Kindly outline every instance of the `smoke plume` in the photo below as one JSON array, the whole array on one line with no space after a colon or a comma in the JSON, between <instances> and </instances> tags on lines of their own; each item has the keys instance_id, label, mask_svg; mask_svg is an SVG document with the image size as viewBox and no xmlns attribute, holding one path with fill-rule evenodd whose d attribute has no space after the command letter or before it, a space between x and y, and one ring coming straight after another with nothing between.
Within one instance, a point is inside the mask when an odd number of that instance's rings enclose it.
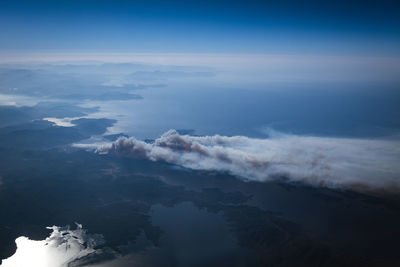
<instances>
[{"instance_id":1,"label":"smoke plume","mask_svg":"<svg viewBox=\"0 0 400 267\"><path fill-rule=\"evenodd\" d=\"M125 156L147 158L153 161L163 161L196 170L209 170L226 172L245 180L258 181L284 180L290 182L299 182L315 186L321 186L333 188L351 189L360 191L379 190L391 192L400 192L400 142L396 140L382 140L316 137L308 136L283 135L272 138L262 139L249 138L242 136L200 136L180 135L176 130L170 130L164 134L153 143L148 143L132 138L123 137L110 144L104 145L96 150L100 153L112 153Z\"/></svg>"}]
</instances>

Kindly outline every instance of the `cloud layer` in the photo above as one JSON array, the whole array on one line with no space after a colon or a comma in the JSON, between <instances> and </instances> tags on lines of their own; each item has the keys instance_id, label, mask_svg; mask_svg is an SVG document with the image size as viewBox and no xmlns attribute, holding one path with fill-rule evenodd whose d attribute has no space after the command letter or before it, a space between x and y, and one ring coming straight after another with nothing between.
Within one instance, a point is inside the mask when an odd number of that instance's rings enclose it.
<instances>
[{"instance_id":1,"label":"cloud layer","mask_svg":"<svg viewBox=\"0 0 400 267\"><path fill-rule=\"evenodd\" d=\"M77 223L77 229L72 230L68 227L56 227L58 226L49 227L47 228L53 230L50 236L44 240L35 241L23 236L16 239L17 249L16 253L12 256L4 260L0 266L5 267L18 267L29 266L52 267L63 267L74 266L74 262L96 252L95 247L103 242L100 235L88 235L81 225Z\"/></svg>"},{"instance_id":2,"label":"cloud layer","mask_svg":"<svg viewBox=\"0 0 400 267\"><path fill-rule=\"evenodd\" d=\"M246 180L257 181L263 181L282 180L290 182L300 182L315 186L321 186L333 188L351 189L359 191L372 191L400 192L400 140L378 140L282 135L266 139L257 139L240 136L200 136L180 135L176 130L170 130L150 144L133 138L121 138L111 144L103 145L96 151L100 153L113 153L118 155L147 158L154 161L163 161L196 170L205 170L226 172Z\"/></svg>"}]
</instances>

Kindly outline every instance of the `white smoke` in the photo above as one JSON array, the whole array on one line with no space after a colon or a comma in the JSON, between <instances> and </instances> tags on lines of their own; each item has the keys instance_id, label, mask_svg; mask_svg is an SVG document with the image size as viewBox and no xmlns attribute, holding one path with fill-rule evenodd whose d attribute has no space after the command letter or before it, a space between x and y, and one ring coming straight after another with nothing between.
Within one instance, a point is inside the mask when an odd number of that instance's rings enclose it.
<instances>
[{"instance_id":1,"label":"white smoke","mask_svg":"<svg viewBox=\"0 0 400 267\"><path fill-rule=\"evenodd\" d=\"M53 230L50 236L44 240L35 241L23 236L16 239L17 250L13 256L3 260L3 262L0 266L5 267L68 267L74 262L96 252L95 247L103 242L100 235L88 235L81 225L77 223L77 229L72 230L68 227L56 227L58 226L49 227L47 228Z\"/></svg>"},{"instance_id":2,"label":"white smoke","mask_svg":"<svg viewBox=\"0 0 400 267\"><path fill-rule=\"evenodd\" d=\"M96 151L100 153L114 153L120 155L136 157L143 157L155 161L161 160L195 170L207 170L227 172L247 180L260 181L283 180L294 182L302 182L310 185L366 191L372 190L379 191L396 192L400 191L400 142L396 140L381 140L319 137L286 135L265 139L258 139L241 136L198 136L180 135L176 130L170 130L150 144L133 138L121 138L110 144L103 145Z\"/></svg>"}]
</instances>

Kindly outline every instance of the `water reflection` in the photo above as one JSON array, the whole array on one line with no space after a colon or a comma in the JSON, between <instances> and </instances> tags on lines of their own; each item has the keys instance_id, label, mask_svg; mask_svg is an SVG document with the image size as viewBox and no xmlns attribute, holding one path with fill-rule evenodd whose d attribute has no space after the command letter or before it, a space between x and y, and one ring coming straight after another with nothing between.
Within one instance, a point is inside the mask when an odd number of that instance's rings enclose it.
<instances>
[{"instance_id":1,"label":"water reflection","mask_svg":"<svg viewBox=\"0 0 400 267\"><path fill-rule=\"evenodd\" d=\"M22 236L16 239L17 250L14 255L4 260L0 266L5 267L22 267L26 266L41 267L67 267L77 260L95 252L95 246L102 244L102 237L98 235L87 235L81 224L77 224L77 229L71 231L69 227L56 227L58 226L47 227L53 231L49 237L44 240L32 240L26 237Z\"/></svg>"}]
</instances>

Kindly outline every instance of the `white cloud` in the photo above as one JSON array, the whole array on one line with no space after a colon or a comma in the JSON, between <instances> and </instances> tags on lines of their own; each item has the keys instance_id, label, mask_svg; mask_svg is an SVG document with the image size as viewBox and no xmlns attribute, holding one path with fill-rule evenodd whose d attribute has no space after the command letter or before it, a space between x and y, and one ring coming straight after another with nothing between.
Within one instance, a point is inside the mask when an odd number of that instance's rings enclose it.
<instances>
[{"instance_id":1,"label":"white cloud","mask_svg":"<svg viewBox=\"0 0 400 267\"><path fill-rule=\"evenodd\" d=\"M43 120L48 121L53 123L57 126L66 127L70 127L77 126L71 122L74 120L78 120L76 119L85 118L83 117L69 117L61 118L49 117L45 117L47 118L43 118Z\"/></svg>"},{"instance_id":2,"label":"white cloud","mask_svg":"<svg viewBox=\"0 0 400 267\"><path fill-rule=\"evenodd\" d=\"M77 223L77 229L72 230L67 227L63 228L55 226L47 228L53 230L50 236L44 240L35 241L23 236L16 239L17 249L16 253L12 256L3 260L2 267L23 267L27 266L34 267L65 267L70 266L71 263L88 255L96 252L95 247L103 242L100 235L88 235L81 225Z\"/></svg>"},{"instance_id":3,"label":"white cloud","mask_svg":"<svg viewBox=\"0 0 400 267\"><path fill-rule=\"evenodd\" d=\"M320 186L367 191L371 190L378 191L396 192L400 191L400 140L377 140L284 135L278 135L272 138L264 139L257 139L240 136L227 137L218 135L198 137L186 135L180 135L174 130L170 130L151 144L132 138L121 138L111 144L103 145L96 152L103 153L114 153L120 155L149 158L154 161L161 160L195 170L207 170L227 172L246 180L260 181L283 180L291 182L300 182L316 186Z\"/></svg>"}]
</instances>

